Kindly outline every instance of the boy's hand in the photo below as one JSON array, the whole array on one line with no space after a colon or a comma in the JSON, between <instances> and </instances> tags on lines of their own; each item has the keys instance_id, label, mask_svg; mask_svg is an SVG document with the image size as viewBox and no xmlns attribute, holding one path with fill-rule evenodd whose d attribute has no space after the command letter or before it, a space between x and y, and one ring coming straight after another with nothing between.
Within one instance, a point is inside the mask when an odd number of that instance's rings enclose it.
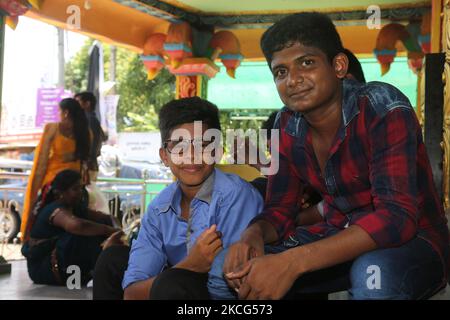
<instances>
[{"instance_id":1,"label":"boy's hand","mask_svg":"<svg viewBox=\"0 0 450 320\"><path fill-rule=\"evenodd\" d=\"M228 250L227 256L226 256L223 269L228 285L237 291L240 287L245 277L245 274L240 278L229 279L228 275L239 270L250 260L256 257L263 256L264 254L264 242L261 236L252 234L244 237L243 239L233 244Z\"/></svg>"},{"instance_id":2,"label":"boy's hand","mask_svg":"<svg viewBox=\"0 0 450 320\"><path fill-rule=\"evenodd\" d=\"M177 267L187 269L196 272L202 273L206 273L210 271L212 263L214 259L221 250L223 250L222 241L221 239L222 235L219 231L216 230L216 225L212 225L209 229L205 230L198 238L189 253L185 260L178 264Z\"/></svg>"},{"instance_id":3,"label":"boy's hand","mask_svg":"<svg viewBox=\"0 0 450 320\"><path fill-rule=\"evenodd\" d=\"M104 250L111 246L116 245L127 245L125 241L123 240L124 234L122 230L118 230L106 239L101 245L101 246L103 249Z\"/></svg>"}]
</instances>

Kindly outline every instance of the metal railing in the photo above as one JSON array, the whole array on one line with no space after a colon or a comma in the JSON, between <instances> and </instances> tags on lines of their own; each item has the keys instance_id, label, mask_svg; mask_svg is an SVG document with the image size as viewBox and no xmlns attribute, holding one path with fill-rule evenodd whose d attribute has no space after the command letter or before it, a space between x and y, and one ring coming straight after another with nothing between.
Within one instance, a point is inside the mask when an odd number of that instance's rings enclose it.
<instances>
[{"instance_id":1,"label":"metal railing","mask_svg":"<svg viewBox=\"0 0 450 320\"><path fill-rule=\"evenodd\" d=\"M97 178L96 185L109 204L110 214L122 221L122 229L127 230L138 219L140 219L144 213L146 208L156 195L169 184L174 180L146 179L103 178ZM14 209L21 214L22 207L26 190L26 184L20 185L11 183L5 184L0 182L0 210L9 210ZM9 180L20 181L27 180L30 175L26 173L8 172L0 172L0 181Z\"/></svg>"}]
</instances>

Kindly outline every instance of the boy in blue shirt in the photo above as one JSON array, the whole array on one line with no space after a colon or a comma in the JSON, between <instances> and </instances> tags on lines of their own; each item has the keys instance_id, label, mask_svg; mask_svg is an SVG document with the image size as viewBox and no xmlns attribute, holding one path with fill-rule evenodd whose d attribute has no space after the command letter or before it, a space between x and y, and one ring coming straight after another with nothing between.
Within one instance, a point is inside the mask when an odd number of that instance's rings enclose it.
<instances>
[{"instance_id":1,"label":"boy in blue shirt","mask_svg":"<svg viewBox=\"0 0 450 320\"><path fill-rule=\"evenodd\" d=\"M129 252L128 268L123 262L128 256L128 248L123 246L113 246L105 250L97 263L94 279L94 299L120 299L122 292L113 284L119 282L125 268L122 284L125 299L232 299L236 297L235 292L229 288L223 277L222 266L227 247L239 240L241 233L252 219L262 210L263 200L257 190L236 175L226 174L214 168L214 162L220 159L220 149L211 147L218 147L221 138L210 134L207 130L214 129L220 134L220 125L217 107L206 100L196 97L177 100L167 103L161 110L159 116L159 125L163 145L160 149L160 156L165 165L169 166L177 181L162 191L149 206L142 220L138 237L133 243Z\"/></svg>"}]
</instances>

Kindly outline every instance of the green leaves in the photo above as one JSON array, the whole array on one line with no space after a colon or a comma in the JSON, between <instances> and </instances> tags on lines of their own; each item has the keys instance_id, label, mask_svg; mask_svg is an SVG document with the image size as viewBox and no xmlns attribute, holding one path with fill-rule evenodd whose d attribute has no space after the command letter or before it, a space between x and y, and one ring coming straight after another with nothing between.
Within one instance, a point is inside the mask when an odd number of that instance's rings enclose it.
<instances>
[{"instance_id":1,"label":"green leaves","mask_svg":"<svg viewBox=\"0 0 450 320\"><path fill-rule=\"evenodd\" d=\"M120 95L117 117L119 131L138 132L153 130L157 130L158 117L158 113L162 105L175 98L175 77L165 69L153 80L148 80L146 70L139 58L139 55L126 49L117 48L116 63L116 94ZM89 39L76 55L66 64L65 80L66 88L74 92L86 91L89 60L88 52L94 40ZM110 80L109 68L110 64L110 46L103 44L104 56L104 63L105 81Z\"/></svg>"}]
</instances>

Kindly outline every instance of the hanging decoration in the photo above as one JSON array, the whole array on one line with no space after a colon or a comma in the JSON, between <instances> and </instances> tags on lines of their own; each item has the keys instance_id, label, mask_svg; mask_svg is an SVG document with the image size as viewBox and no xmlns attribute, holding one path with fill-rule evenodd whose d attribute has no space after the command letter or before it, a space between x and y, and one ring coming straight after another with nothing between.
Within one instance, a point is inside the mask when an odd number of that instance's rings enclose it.
<instances>
[{"instance_id":1,"label":"hanging decoration","mask_svg":"<svg viewBox=\"0 0 450 320\"><path fill-rule=\"evenodd\" d=\"M148 79L154 79L164 66L173 74L179 76L188 77L196 75L204 76L209 79L215 76L220 69L213 61L219 57L226 69L229 76L234 78L236 69L240 64L243 57L240 51L240 45L236 36L231 31L220 31L215 34L213 28L207 28L200 30L194 29L186 22L179 22L170 24L167 35L160 33L151 34L145 42L141 58L148 72Z\"/></svg>"},{"instance_id":2,"label":"hanging decoration","mask_svg":"<svg viewBox=\"0 0 450 320\"><path fill-rule=\"evenodd\" d=\"M192 33L191 26L186 21L181 23L172 23L169 28L166 41L164 44L164 49L167 54L170 58L171 64L173 68L177 68L181 63L183 59L192 56Z\"/></svg>"},{"instance_id":3,"label":"hanging decoration","mask_svg":"<svg viewBox=\"0 0 450 320\"><path fill-rule=\"evenodd\" d=\"M39 9L43 1L44 0L0 0L0 11L5 17L6 15L5 21L6 25L8 25L11 29L15 30L18 24L19 20L19 16L23 15L31 8Z\"/></svg>"},{"instance_id":4,"label":"hanging decoration","mask_svg":"<svg viewBox=\"0 0 450 320\"><path fill-rule=\"evenodd\" d=\"M164 56L163 58L164 50L164 43L166 39L166 35L161 33L156 33L149 36L144 46L144 52L141 58L147 70L148 78L149 80L153 80L164 66L165 65Z\"/></svg>"},{"instance_id":5,"label":"hanging decoration","mask_svg":"<svg viewBox=\"0 0 450 320\"><path fill-rule=\"evenodd\" d=\"M239 66L241 61L243 57L240 52L240 44L236 36L232 32L228 31L221 31L214 34L211 40L210 45L215 51L219 50L220 54L219 56L227 71L227 73L230 77L235 78L235 69Z\"/></svg>"},{"instance_id":6,"label":"hanging decoration","mask_svg":"<svg viewBox=\"0 0 450 320\"><path fill-rule=\"evenodd\" d=\"M431 13L429 12L423 16L421 21L410 22L407 26L397 23L391 23L383 27L379 32L376 43L376 48L374 49L374 53L381 66L381 74L384 75L390 70L390 66L397 54L397 43L400 41L407 51L408 65L413 72L416 73L422 68L424 55L430 52Z\"/></svg>"}]
</instances>

